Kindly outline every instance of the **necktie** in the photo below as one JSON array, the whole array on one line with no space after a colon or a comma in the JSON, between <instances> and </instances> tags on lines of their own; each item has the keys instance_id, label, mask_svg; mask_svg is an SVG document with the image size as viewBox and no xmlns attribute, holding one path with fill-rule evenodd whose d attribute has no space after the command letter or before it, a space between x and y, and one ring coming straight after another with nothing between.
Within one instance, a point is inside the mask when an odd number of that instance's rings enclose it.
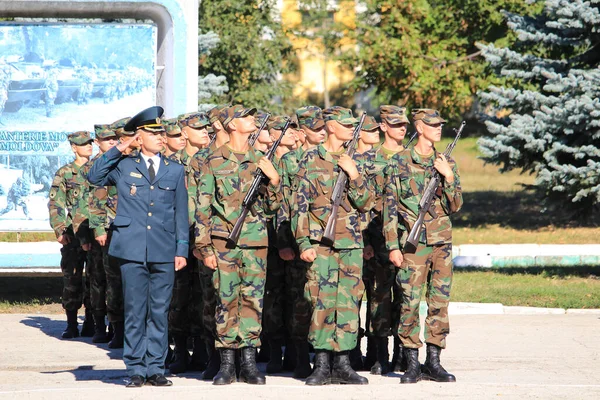
<instances>
[{"instance_id":1,"label":"necktie","mask_svg":"<svg viewBox=\"0 0 600 400\"><path fill-rule=\"evenodd\" d=\"M154 179L156 174L155 171L154 167L154 163L152 159L149 159L148 161L149 165L148 170L151 183Z\"/></svg>"}]
</instances>

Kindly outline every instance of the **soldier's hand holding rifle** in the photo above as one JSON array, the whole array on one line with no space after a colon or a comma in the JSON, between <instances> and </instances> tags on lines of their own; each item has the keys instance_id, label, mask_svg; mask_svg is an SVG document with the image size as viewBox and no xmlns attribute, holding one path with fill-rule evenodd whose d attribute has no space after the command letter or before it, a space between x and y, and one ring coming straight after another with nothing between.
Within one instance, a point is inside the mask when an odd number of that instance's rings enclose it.
<instances>
[{"instance_id":1,"label":"soldier's hand holding rifle","mask_svg":"<svg viewBox=\"0 0 600 400\"><path fill-rule=\"evenodd\" d=\"M439 153L438 156L434 162L434 166L439 173L444 176L447 183L452 183L454 180L454 174L448 162L446 157L443 153Z\"/></svg>"},{"instance_id":2,"label":"soldier's hand holding rifle","mask_svg":"<svg viewBox=\"0 0 600 400\"><path fill-rule=\"evenodd\" d=\"M356 165L355 161L347 154L342 154L338 160L338 164L342 170L346 172L351 180L355 180L359 175Z\"/></svg>"},{"instance_id":3,"label":"soldier's hand holding rifle","mask_svg":"<svg viewBox=\"0 0 600 400\"><path fill-rule=\"evenodd\" d=\"M265 157L261 157L257 163L257 167L261 169L264 174L269 178L271 184L275 186L279 185L280 177L273 165L272 162Z\"/></svg>"}]
</instances>

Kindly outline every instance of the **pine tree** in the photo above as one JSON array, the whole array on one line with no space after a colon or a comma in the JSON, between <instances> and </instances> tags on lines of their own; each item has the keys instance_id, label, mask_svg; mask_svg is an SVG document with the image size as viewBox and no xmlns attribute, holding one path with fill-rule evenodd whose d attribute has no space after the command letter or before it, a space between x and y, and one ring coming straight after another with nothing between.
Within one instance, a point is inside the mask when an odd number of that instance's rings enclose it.
<instances>
[{"instance_id":1,"label":"pine tree","mask_svg":"<svg viewBox=\"0 0 600 400\"><path fill-rule=\"evenodd\" d=\"M599 208L600 200L600 0L546 0L543 12L534 19L507 13L508 25L518 36L519 41L513 49L496 47L492 45L480 45L484 56L494 70L506 79L505 86L492 86L478 96L488 108L484 119L490 135L478 141L486 161L500 165L502 171L517 169L536 174L536 186L544 197L547 205L553 205L585 215Z\"/></svg>"},{"instance_id":2,"label":"pine tree","mask_svg":"<svg viewBox=\"0 0 600 400\"><path fill-rule=\"evenodd\" d=\"M199 75L198 88L198 96L199 100L198 111L208 111L217 104L210 102L210 98L216 98L222 96L229 91L226 78L224 75L215 76L212 72L204 76ZM220 42L218 35L213 32L208 32L207 34L198 34L199 62L200 67L210 54L211 50L215 48Z\"/></svg>"}]
</instances>

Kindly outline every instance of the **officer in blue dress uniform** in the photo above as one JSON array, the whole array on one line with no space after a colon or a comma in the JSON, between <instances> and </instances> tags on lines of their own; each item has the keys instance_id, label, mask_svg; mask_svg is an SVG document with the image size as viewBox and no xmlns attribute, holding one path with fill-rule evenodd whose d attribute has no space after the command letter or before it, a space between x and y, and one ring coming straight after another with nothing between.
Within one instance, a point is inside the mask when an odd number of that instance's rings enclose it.
<instances>
[{"instance_id":1,"label":"officer in blue dress uniform","mask_svg":"<svg viewBox=\"0 0 600 400\"><path fill-rule=\"evenodd\" d=\"M119 260L123 284L125 320L125 336L123 357L130 380L127 387L142 387L146 382L156 386L169 386L173 383L164 376L164 367L168 346L168 311L171 298L175 271L185 267L189 244L187 202L184 167L161 156L165 130L160 121L163 111L162 107L155 106L142 111L132 118L123 129L136 134L107 152L95 162L88 175L88 180L95 186L116 185L119 199L108 253ZM134 156L126 156L122 154L134 140L140 144L140 152Z\"/></svg>"}]
</instances>

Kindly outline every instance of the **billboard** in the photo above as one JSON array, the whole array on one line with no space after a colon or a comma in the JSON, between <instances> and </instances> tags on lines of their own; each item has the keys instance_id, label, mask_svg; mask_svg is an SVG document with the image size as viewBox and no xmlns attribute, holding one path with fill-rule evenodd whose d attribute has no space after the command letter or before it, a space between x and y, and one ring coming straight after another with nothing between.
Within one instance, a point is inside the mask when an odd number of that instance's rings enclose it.
<instances>
[{"instance_id":1,"label":"billboard","mask_svg":"<svg viewBox=\"0 0 600 400\"><path fill-rule=\"evenodd\" d=\"M151 24L21 24L0 24L0 231L28 230L50 231L47 206L49 190L55 173L60 167L74 159L67 137L68 133L79 130L93 131L93 124L107 124L124 117L131 116L143 109L156 104L156 71L157 27Z\"/></svg>"}]
</instances>

